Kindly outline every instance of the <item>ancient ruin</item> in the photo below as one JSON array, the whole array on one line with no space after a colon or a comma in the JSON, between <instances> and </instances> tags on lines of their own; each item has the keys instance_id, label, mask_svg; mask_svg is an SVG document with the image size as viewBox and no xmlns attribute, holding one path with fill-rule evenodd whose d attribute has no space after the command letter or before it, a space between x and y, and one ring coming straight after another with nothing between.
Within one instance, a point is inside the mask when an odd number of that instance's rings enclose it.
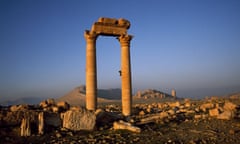
<instances>
[{"instance_id":1,"label":"ancient ruin","mask_svg":"<svg viewBox=\"0 0 240 144\"><path fill-rule=\"evenodd\" d=\"M104 18L99 18L99 20L93 24L91 30L86 30L84 35L86 40L86 108L89 110L96 110L97 106L97 78L96 55L96 41L98 36L100 35L117 37L120 43L121 47L121 68L120 73L122 81L122 113L126 116L131 115L132 95L131 73L130 52L130 42L132 38L132 36L127 34L127 30L130 26L130 22L127 20L120 18L122 19Z\"/></svg>"}]
</instances>

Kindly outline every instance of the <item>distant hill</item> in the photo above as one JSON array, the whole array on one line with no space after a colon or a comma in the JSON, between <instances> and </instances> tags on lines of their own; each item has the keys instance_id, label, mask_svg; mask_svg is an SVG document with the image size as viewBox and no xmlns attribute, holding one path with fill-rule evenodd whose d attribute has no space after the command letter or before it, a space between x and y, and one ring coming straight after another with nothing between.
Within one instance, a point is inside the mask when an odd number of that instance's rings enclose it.
<instances>
[{"instance_id":1,"label":"distant hill","mask_svg":"<svg viewBox=\"0 0 240 144\"><path fill-rule=\"evenodd\" d=\"M234 99L239 99L240 97L240 92L236 92L238 93L234 93L226 95L225 97L228 97Z\"/></svg>"},{"instance_id":2,"label":"distant hill","mask_svg":"<svg viewBox=\"0 0 240 144\"><path fill-rule=\"evenodd\" d=\"M171 95L157 90L151 89L147 89L145 90L141 90L136 93L133 97L135 99L149 99L156 98L160 99L169 98L176 98Z\"/></svg>"},{"instance_id":3,"label":"distant hill","mask_svg":"<svg viewBox=\"0 0 240 144\"><path fill-rule=\"evenodd\" d=\"M72 105L85 105L86 101L86 91L85 86L81 86L74 88L74 89L63 96L59 98L56 99L56 101L65 101ZM97 99L98 103L104 103L113 102L117 100L116 98L120 98L121 97L121 93L120 89L110 89L108 90L98 90L98 97Z\"/></svg>"}]
</instances>

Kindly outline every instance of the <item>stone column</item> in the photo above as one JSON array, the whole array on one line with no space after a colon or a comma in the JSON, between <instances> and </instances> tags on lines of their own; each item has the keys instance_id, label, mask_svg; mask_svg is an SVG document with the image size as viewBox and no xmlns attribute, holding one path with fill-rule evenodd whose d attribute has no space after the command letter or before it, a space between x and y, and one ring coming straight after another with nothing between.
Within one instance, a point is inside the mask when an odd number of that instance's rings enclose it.
<instances>
[{"instance_id":1,"label":"stone column","mask_svg":"<svg viewBox=\"0 0 240 144\"><path fill-rule=\"evenodd\" d=\"M44 112L40 112L38 115L38 134L43 135L44 133Z\"/></svg>"},{"instance_id":2,"label":"stone column","mask_svg":"<svg viewBox=\"0 0 240 144\"><path fill-rule=\"evenodd\" d=\"M96 110L97 104L97 76L96 59L96 42L97 36L95 33L88 31L86 31L84 35L86 40L86 108L89 110Z\"/></svg>"},{"instance_id":3,"label":"stone column","mask_svg":"<svg viewBox=\"0 0 240 144\"><path fill-rule=\"evenodd\" d=\"M132 38L132 36L128 35L123 35L118 38L121 45L121 69L122 87L122 111L123 115L127 116L131 115L132 95L132 88L131 75L131 71L130 54L130 41Z\"/></svg>"},{"instance_id":4,"label":"stone column","mask_svg":"<svg viewBox=\"0 0 240 144\"><path fill-rule=\"evenodd\" d=\"M176 90L174 89L172 89L171 94L175 99L176 97Z\"/></svg>"}]
</instances>

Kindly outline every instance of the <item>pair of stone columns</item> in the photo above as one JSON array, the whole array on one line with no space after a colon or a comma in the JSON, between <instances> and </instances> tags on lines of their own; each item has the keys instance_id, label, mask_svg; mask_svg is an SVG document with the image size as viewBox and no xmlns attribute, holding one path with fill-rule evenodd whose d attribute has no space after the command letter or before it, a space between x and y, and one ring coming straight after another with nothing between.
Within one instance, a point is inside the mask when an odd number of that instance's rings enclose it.
<instances>
[{"instance_id":1,"label":"pair of stone columns","mask_svg":"<svg viewBox=\"0 0 240 144\"><path fill-rule=\"evenodd\" d=\"M90 31L86 31L84 35L86 40L86 108L89 110L96 110L97 106L97 75L96 56L96 40L98 36L99 35L95 33ZM122 89L122 114L126 116L131 115L132 95L131 73L130 52L130 42L133 36L125 34L127 35L120 35L118 38L119 41L121 46L121 69Z\"/></svg>"}]
</instances>

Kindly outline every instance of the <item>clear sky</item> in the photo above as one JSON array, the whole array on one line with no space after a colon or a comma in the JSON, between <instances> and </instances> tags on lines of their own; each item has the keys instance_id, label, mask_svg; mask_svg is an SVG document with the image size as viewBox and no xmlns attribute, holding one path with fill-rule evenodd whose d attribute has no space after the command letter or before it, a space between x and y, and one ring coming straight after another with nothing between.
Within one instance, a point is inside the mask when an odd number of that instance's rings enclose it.
<instances>
[{"instance_id":1,"label":"clear sky","mask_svg":"<svg viewBox=\"0 0 240 144\"><path fill-rule=\"evenodd\" d=\"M85 63L86 43L84 37L84 31L91 28L92 24L100 17L121 18L127 19L132 23L128 33L135 36L131 42L132 81L134 91L149 88L161 90L168 93L172 88L176 89L178 96L185 97L219 95L240 91L240 0L123 0L119 1L109 0L94 1L90 0L0 0L0 100L21 97L37 96L52 97L60 97L75 87L80 85L85 84ZM97 48L98 88L120 88L121 81L118 72L120 68L120 45L118 41L115 37L104 37L102 36L97 39Z\"/></svg>"}]
</instances>

